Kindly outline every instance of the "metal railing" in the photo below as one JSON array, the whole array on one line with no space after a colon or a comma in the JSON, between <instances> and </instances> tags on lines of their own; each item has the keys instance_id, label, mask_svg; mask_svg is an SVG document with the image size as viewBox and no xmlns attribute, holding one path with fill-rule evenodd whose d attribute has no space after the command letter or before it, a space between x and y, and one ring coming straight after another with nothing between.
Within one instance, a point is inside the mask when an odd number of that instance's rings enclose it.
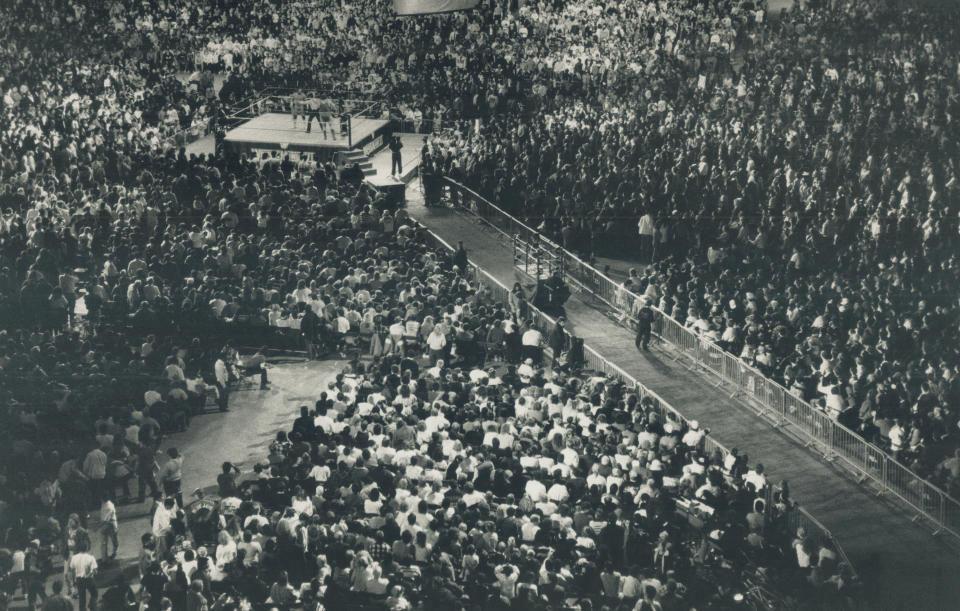
<instances>
[{"instance_id":1,"label":"metal railing","mask_svg":"<svg viewBox=\"0 0 960 611\"><path fill-rule=\"evenodd\" d=\"M588 345L583 345L586 368L620 380L625 386L634 390L640 400L648 399L653 409L663 422L670 421L686 424L690 422L676 409L660 396ZM830 541L840 558L846 565L852 575L856 576L856 570L843 548L831 532L797 503L790 510L790 523L802 526L810 533L814 533L822 539ZM495 300L505 303L509 300L510 289L496 278L472 261L468 261L470 277L476 282L487 287ZM536 328L546 337L554 327L556 323L555 319L528 303L529 312L528 317ZM725 457L730 453L728 449L713 438L708 435L704 438L704 452L709 456L718 451ZM422 225L417 223L421 230L437 245L453 253L455 249L439 236ZM544 351L549 357L553 355L548 346Z\"/></svg>"},{"instance_id":2,"label":"metal railing","mask_svg":"<svg viewBox=\"0 0 960 611\"><path fill-rule=\"evenodd\" d=\"M654 332L681 355L691 360L696 367L711 373L734 389L733 395L741 395L753 400L744 402L774 424L797 436L827 460L851 471L861 483L868 481L908 506L935 525L934 534L948 533L960 541L960 504L945 492L916 474L879 448L865 440L854 431L836 421L827 414L768 378L763 373L659 310L655 310Z\"/></svg>"},{"instance_id":3,"label":"metal railing","mask_svg":"<svg viewBox=\"0 0 960 611\"><path fill-rule=\"evenodd\" d=\"M731 397L740 396L751 400L743 402L786 432L793 434L832 463L842 466L852 472L860 483L871 482L879 490L909 507L921 518L933 524L933 535L949 534L953 543L960 544L960 503L938 487L922 478L875 445L868 442L855 432L769 378L758 370L650 304L655 313L654 334L698 367L716 376L733 389ZM515 242L515 252L535 247L543 258L563 258L553 264L563 270L565 279L573 290L613 310L621 324L632 324L634 310L641 298L561 246L550 240L472 190L447 177L445 184L453 193L452 200L462 208L474 214Z\"/></svg>"},{"instance_id":4,"label":"metal railing","mask_svg":"<svg viewBox=\"0 0 960 611\"><path fill-rule=\"evenodd\" d=\"M457 206L479 217L498 230L509 239L518 239L527 244L534 245L540 245L553 251L562 250L560 245L546 237L485 198L478 193L462 184L448 177L443 177L443 182L450 192L451 201Z\"/></svg>"}]
</instances>

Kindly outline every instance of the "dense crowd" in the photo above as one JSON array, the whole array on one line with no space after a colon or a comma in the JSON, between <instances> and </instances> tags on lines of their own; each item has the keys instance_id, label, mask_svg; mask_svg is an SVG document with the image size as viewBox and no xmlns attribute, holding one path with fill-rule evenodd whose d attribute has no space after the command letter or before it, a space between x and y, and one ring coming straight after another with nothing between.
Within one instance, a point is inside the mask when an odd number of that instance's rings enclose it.
<instances>
[{"instance_id":1,"label":"dense crowd","mask_svg":"<svg viewBox=\"0 0 960 611\"><path fill-rule=\"evenodd\" d=\"M532 116L498 115L454 139L436 143L441 169L479 189L512 213L574 251L599 256L629 249L652 268L631 278L623 287L722 346L955 495L960 491L960 462L953 454L960 444L956 340L957 306L950 287L957 283L956 126L959 49L950 34L957 24L957 13L913 11L857 3L796 12L763 27L745 25L739 31L737 50L724 65L703 47L700 53L676 53L660 43L660 60L654 68L594 95L557 96Z\"/></svg>"},{"instance_id":2,"label":"dense crowd","mask_svg":"<svg viewBox=\"0 0 960 611\"><path fill-rule=\"evenodd\" d=\"M958 54L954 14L892 11L865 3L805 10L768 24L757 3L528 1L513 12L494 2L467 13L398 20L380 2L168 1L96 3L16 0L7 4L0 29L0 374L4 546L0 568L28 590L49 546L65 539L68 591L88 565L81 522L88 509L120 496L157 496L161 525L145 546L162 552L140 567L149 608L233 605L220 592L256 602L288 597L301 582L300 598L357 603L359 595L384 596L386 605L553 605L568 598L589 607L683 608L685 601L722 606L756 565L770 567L782 589L805 596L843 589L832 551L792 539L782 526L788 499L756 509L764 491L742 462L706 454L681 423L662 423L650 407L611 380L540 371L540 346L563 338L537 338L519 300L498 304L446 264L446 254L427 249L412 223L352 177L288 162L262 165L234 156L190 160L177 146L184 132L216 129L225 109L265 86L303 86L369 94L417 121L457 126L455 137L429 143L426 162L469 183L573 250L604 255L604 244L635 247L637 222L651 236L653 265L624 285L821 407L956 494L960 485L955 305L949 288L957 282L955 176ZM182 509L175 470L154 468L160 436L184 428L209 397L227 409L230 381L263 357L239 358L230 336L255 327L266 344L293 333L315 357L366 337L374 364L344 379L271 450L271 466L255 477L222 529L217 552L201 559L176 534L213 549ZM695 498L708 510L708 538L684 526L672 509ZM698 572L715 551L733 565L719 592ZM210 76L176 78L198 67L226 74L219 92ZM486 368L499 352L516 369Z\"/></svg>"},{"instance_id":3,"label":"dense crowd","mask_svg":"<svg viewBox=\"0 0 960 611\"><path fill-rule=\"evenodd\" d=\"M614 379L524 364L519 367L464 358L448 348L434 349L437 362L395 353L361 361L336 379L313 408L304 405L289 431L281 431L269 446L269 457L250 473L237 473L228 463L218 481L219 503L201 501L182 512L170 502L158 509L141 555L141 581L151 603L169 600L176 609L196 598L222 609L249 603L279 608L494 609L734 609L748 596L743 581L754 579L791 600L803 600L819 608L837 604L850 589L834 548L788 530L786 519L791 506L787 485L768 482L761 465L748 469L746 457L705 451L705 431L658 412L652 403ZM433 289L421 312L442 315L444 302L473 301L483 292L451 271L451 255L407 247L410 264L404 280L420 278ZM453 314L456 323L511 316L503 304L467 306ZM417 297L388 291L383 299L410 306Z\"/></svg>"},{"instance_id":4,"label":"dense crowd","mask_svg":"<svg viewBox=\"0 0 960 611\"><path fill-rule=\"evenodd\" d=\"M61 182L50 181L4 225L5 299L4 375L11 460L4 462L5 551L0 555L8 589L23 588L31 607L46 595L43 580L56 549L64 554L64 576L44 605L66 604L75 590L83 609L94 597L105 608L176 609L366 605L406 608L555 606L732 607L743 593L744 575L805 600L834 601L847 590L835 550L786 528L790 501L786 485L768 486L761 467L703 450L704 431L664 417L613 379L557 373L539 367L544 342L561 352L565 346L529 327L522 300L494 304L489 291L465 279L466 256L429 249L402 211L393 212L368 188L339 180L329 168L297 168L226 156L202 160L130 145L115 174L85 173L71 160ZM237 478L228 464L218 482L220 502L186 506L179 485L182 457L170 451L157 475L155 450L162 433L184 427L210 386L226 408L230 336L256 322L296 328L310 346L341 348L352 333L369 336L369 355L359 374L341 377L312 411L305 408L289 433L278 434L267 464ZM101 564L116 553L116 507L135 480L140 494L152 492L151 532L143 537L138 591L124 580L100 589L82 513L100 506ZM509 364L489 368L491 357Z\"/></svg>"}]
</instances>

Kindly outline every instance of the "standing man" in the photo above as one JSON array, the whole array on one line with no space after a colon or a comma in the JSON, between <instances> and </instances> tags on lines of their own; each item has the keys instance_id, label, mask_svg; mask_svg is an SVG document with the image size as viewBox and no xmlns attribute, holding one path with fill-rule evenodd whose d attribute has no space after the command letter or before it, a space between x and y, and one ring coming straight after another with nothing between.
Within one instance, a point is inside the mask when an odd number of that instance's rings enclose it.
<instances>
[{"instance_id":1,"label":"standing man","mask_svg":"<svg viewBox=\"0 0 960 611\"><path fill-rule=\"evenodd\" d=\"M89 551L89 541L86 541L69 560L69 570L73 577L77 588L80 611L86 611L88 595L91 609L96 608L97 588L95 581L95 577L98 567L96 559Z\"/></svg>"},{"instance_id":2,"label":"standing man","mask_svg":"<svg viewBox=\"0 0 960 611\"><path fill-rule=\"evenodd\" d=\"M430 362L436 362L443 358L446 352L447 340L440 326L436 325L427 338L426 342L428 347Z\"/></svg>"},{"instance_id":3,"label":"standing man","mask_svg":"<svg viewBox=\"0 0 960 611\"><path fill-rule=\"evenodd\" d=\"M453 259L453 264L459 268L460 275L465 276L467 275L468 267L468 254L462 241L459 241L457 250L455 252Z\"/></svg>"},{"instance_id":4,"label":"standing man","mask_svg":"<svg viewBox=\"0 0 960 611\"><path fill-rule=\"evenodd\" d=\"M424 165L430 156L430 148L427 136L423 136L423 145L421 149L421 163Z\"/></svg>"},{"instance_id":5,"label":"standing man","mask_svg":"<svg viewBox=\"0 0 960 611\"><path fill-rule=\"evenodd\" d=\"M543 345L543 338L542 333L533 326L533 322L529 320L526 323L527 330L523 333L521 338L522 348L522 355L524 359L529 358L533 360L535 366L539 367L542 361Z\"/></svg>"},{"instance_id":6,"label":"standing man","mask_svg":"<svg viewBox=\"0 0 960 611\"><path fill-rule=\"evenodd\" d=\"M402 174L402 163L401 150L403 147L401 140L398 136L392 136L389 144L389 148L392 152L391 159L392 157L391 166L391 176L397 176Z\"/></svg>"},{"instance_id":7,"label":"standing man","mask_svg":"<svg viewBox=\"0 0 960 611\"><path fill-rule=\"evenodd\" d=\"M228 411L228 400L229 392L228 388L229 376L228 370L222 352L214 364L214 370L218 393L218 402L220 411Z\"/></svg>"},{"instance_id":8,"label":"standing man","mask_svg":"<svg viewBox=\"0 0 960 611\"><path fill-rule=\"evenodd\" d=\"M547 290L547 302L546 306L551 313L557 313L561 312L564 304L569 297L569 289L567 288L562 275L559 270L555 270L551 277L544 281L544 286Z\"/></svg>"},{"instance_id":9,"label":"standing man","mask_svg":"<svg viewBox=\"0 0 960 611\"><path fill-rule=\"evenodd\" d=\"M300 329L308 355L308 359L315 359L319 358L319 351L316 344L319 327L323 324L320 318L309 305L303 303L303 316Z\"/></svg>"},{"instance_id":10,"label":"standing man","mask_svg":"<svg viewBox=\"0 0 960 611\"><path fill-rule=\"evenodd\" d=\"M415 133L420 133L423 122L423 112L418 108L413 110L413 117L414 129Z\"/></svg>"},{"instance_id":11,"label":"standing man","mask_svg":"<svg viewBox=\"0 0 960 611\"><path fill-rule=\"evenodd\" d=\"M114 504L110 499L109 495L103 494L100 511L101 527L101 552L102 560L106 563L113 560L116 556L119 545L118 538L118 521L116 508ZM113 552L108 557L108 543L112 543L113 547Z\"/></svg>"},{"instance_id":12,"label":"standing man","mask_svg":"<svg viewBox=\"0 0 960 611\"><path fill-rule=\"evenodd\" d=\"M144 502L147 488L149 487L152 498L159 494L159 489L156 479L156 474L158 467L156 462L154 445L145 435L141 435L139 444L136 449L137 461L138 495L137 500L138 504Z\"/></svg>"},{"instance_id":13,"label":"standing man","mask_svg":"<svg viewBox=\"0 0 960 611\"><path fill-rule=\"evenodd\" d=\"M644 350L648 350L651 335L654 313L648 302L644 301L643 305L637 314L637 333L635 343L638 349Z\"/></svg>"},{"instance_id":14,"label":"standing man","mask_svg":"<svg viewBox=\"0 0 960 611\"><path fill-rule=\"evenodd\" d=\"M561 356L568 346L567 335L565 328L565 320L562 316L557 321L549 336L548 343L553 355L552 360L552 366L556 367Z\"/></svg>"},{"instance_id":15,"label":"standing man","mask_svg":"<svg viewBox=\"0 0 960 611\"><path fill-rule=\"evenodd\" d=\"M95 447L86 455L83 464L83 472L87 479L89 488L89 492L92 496L93 506L99 501L102 495L107 492L106 480L106 476L108 460L107 454L99 447Z\"/></svg>"},{"instance_id":16,"label":"standing man","mask_svg":"<svg viewBox=\"0 0 960 611\"><path fill-rule=\"evenodd\" d=\"M163 486L164 492L166 496L175 498L179 507L183 508L182 485L182 469L183 459L176 448L169 448L167 452L168 456L168 460L164 465L161 471L161 479Z\"/></svg>"},{"instance_id":17,"label":"standing man","mask_svg":"<svg viewBox=\"0 0 960 611\"><path fill-rule=\"evenodd\" d=\"M641 217L638 222L638 231L640 238L640 258L642 263L652 263L652 255L655 232L655 226L653 217L647 210Z\"/></svg>"}]
</instances>

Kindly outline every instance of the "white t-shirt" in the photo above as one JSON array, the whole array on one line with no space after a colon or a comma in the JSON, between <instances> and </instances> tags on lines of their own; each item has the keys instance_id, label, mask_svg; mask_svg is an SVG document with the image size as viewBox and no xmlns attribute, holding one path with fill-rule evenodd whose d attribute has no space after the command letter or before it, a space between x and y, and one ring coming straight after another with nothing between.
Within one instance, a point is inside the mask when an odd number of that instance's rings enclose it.
<instances>
[{"instance_id":1,"label":"white t-shirt","mask_svg":"<svg viewBox=\"0 0 960 611\"><path fill-rule=\"evenodd\" d=\"M534 329L530 329L525 332L522 336L522 345L527 346L540 346L542 341L542 334L538 330Z\"/></svg>"},{"instance_id":2,"label":"white t-shirt","mask_svg":"<svg viewBox=\"0 0 960 611\"><path fill-rule=\"evenodd\" d=\"M85 552L81 552L74 555L70 560L70 570L76 578L92 578L95 574L98 568L98 564L95 557L91 554Z\"/></svg>"}]
</instances>

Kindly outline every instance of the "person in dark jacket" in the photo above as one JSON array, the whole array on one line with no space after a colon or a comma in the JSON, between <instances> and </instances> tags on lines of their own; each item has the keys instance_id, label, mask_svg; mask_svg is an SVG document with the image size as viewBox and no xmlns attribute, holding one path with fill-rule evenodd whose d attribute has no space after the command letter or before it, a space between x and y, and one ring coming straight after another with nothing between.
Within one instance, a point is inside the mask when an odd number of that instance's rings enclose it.
<instances>
[{"instance_id":1,"label":"person in dark jacket","mask_svg":"<svg viewBox=\"0 0 960 611\"><path fill-rule=\"evenodd\" d=\"M319 333L319 328L323 323L314 311L309 307L305 303L303 308L304 314L301 324L301 334L310 359L315 359L319 358L320 352L317 340Z\"/></svg>"},{"instance_id":2,"label":"person in dark jacket","mask_svg":"<svg viewBox=\"0 0 960 611\"><path fill-rule=\"evenodd\" d=\"M136 597L132 589L122 574L116 577L114 584L104 592L98 608L102 611L125 611L137 608Z\"/></svg>"},{"instance_id":3,"label":"person in dark jacket","mask_svg":"<svg viewBox=\"0 0 960 611\"><path fill-rule=\"evenodd\" d=\"M388 146L391 151L391 176L398 176L402 174L402 160L401 151L403 144L398 136L393 136Z\"/></svg>"},{"instance_id":4,"label":"person in dark jacket","mask_svg":"<svg viewBox=\"0 0 960 611\"><path fill-rule=\"evenodd\" d=\"M462 241L460 241L453 258L453 264L458 267L461 275L465 275L468 267L468 257L467 252Z\"/></svg>"},{"instance_id":5,"label":"person in dark jacket","mask_svg":"<svg viewBox=\"0 0 960 611\"><path fill-rule=\"evenodd\" d=\"M505 354L507 362L514 365L519 364L521 356L522 345L520 334L515 325L512 321L505 321Z\"/></svg>"},{"instance_id":6,"label":"person in dark jacket","mask_svg":"<svg viewBox=\"0 0 960 611\"><path fill-rule=\"evenodd\" d=\"M654 314L652 309L648 304L644 304L637 315L637 333L635 341L637 348L643 350L648 350L651 336Z\"/></svg>"},{"instance_id":7,"label":"person in dark jacket","mask_svg":"<svg viewBox=\"0 0 960 611\"><path fill-rule=\"evenodd\" d=\"M552 365L556 366L563 352L567 351L568 343L568 339L565 327L565 319L561 317L551 331L548 337L548 343L553 355Z\"/></svg>"}]
</instances>

